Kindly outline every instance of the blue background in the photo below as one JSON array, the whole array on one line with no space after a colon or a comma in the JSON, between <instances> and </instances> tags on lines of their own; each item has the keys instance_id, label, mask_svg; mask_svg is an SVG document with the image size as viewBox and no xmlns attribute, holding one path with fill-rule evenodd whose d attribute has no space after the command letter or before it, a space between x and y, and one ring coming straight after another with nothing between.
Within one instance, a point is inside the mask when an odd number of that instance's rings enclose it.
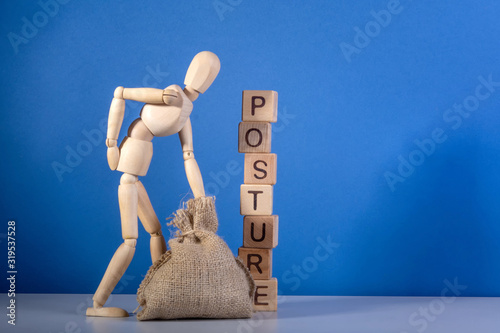
<instances>
[{"instance_id":1,"label":"blue background","mask_svg":"<svg viewBox=\"0 0 500 333\"><path fill-rule=\"evenodd\" d=\"M237 128L241 117L241 90L278 90L280 115L274 127L272 151L278 155L278 183L275 187L274 212L280 216L279 245L274 251L273 266L281 294L348 295L440 295L449 279L467 287L462 296L500 296L500 176L500 86L482 86L481 78L500 82L499 1L401 1L396 13L381 26L371 14L386 10L391 0L286 2L222 0L218 1L83 2L69 1L43 23L42 7L35 1L1 2L1 69L0 82L2 181L0 214L1 268L6 273L7 220L16 220L17 287L19 292L62 293L93 293L121 239L117 192L121 173L109 171L101 124L107 115L115 86L163 88L171 84L181 84L192 57L201 50L211 50L219 56L223 67L211 88L195 102L192 117L196 154L209 194L216 194L220 225L219 232L235 253L242 242L242 218L239 214L239 187L243 180L243 154L237 153ZM190 196L177 136L154 139L155 153L148 175L142 178L168 238L172 230L165 225L167 217ZM149 235L140 227L136 256L115 292L134 293L150 265ZM36 19L41 26L18 45L8 40L15 34L23 38L23 25ZM128 103L120 139L142 106L138 103ZM475 111L459 116L452 107L464 103ZM331 252L316 250L324 242L336 243ZM429 144L433 132L441 130L440 143ZM347 44L358 49L352 55L342 51ZM67 167L59 177L53 165ZM1 293L8 289L5 278L0 280ZM415 141L427 142L423 154ZM79 155L67 161L69 150ZM370 37L359 34L367 28ZM481 99L475 98L477 86Z\"/></svg>"}]
</instances>

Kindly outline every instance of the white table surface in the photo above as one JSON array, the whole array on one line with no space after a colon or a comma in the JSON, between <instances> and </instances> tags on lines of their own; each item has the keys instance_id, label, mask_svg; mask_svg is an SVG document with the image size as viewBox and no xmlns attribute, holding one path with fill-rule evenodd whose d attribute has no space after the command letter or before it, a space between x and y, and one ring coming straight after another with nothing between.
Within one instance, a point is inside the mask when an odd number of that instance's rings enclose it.
<instances>
[{"instance_id":1,"label":"white table surface","mask_svg":"<svg viewBox=\"0 0 500 333\"><path fill-rule=\"evenodd\" d=\"M96 332L108 333L119 332L215 332L219 333L230 332L240 333L261 332L390 332L405 333L418 332L461 333L459 332L500 333L500 298L463 298L447 299L445 303L440 297L347 297L325 296L280 296L278 313L267 312L255 313L252 319L239 320L204 320L138 321L134 314L127 318L98 318L85 316L86 307L90 304L92 295L74 294L16 294L16 326L8 325L7 308L9 300L6 294L0 294L0 302L4 313L1 317L0 332L40 332L63 333ZM135 295L112 295L107 304L111 306L119 306L131 312L137 307Z\"/></svg>"}]
</instances>

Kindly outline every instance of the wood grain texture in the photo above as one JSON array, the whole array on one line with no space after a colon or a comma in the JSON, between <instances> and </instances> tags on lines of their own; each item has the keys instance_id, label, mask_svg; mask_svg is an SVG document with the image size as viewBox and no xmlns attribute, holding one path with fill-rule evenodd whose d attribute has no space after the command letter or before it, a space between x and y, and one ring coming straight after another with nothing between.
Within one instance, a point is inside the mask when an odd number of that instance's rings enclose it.
<instances>
[{"instance_id":1,"label":"wood grain texture","mask_svg":"<svg viewBox=\"0 0 500 333\"><path fill-rule=\"evenodd\" d=\"M244 90L242 94L242 121L265 122L270 122L274 123L277 122L277 113L278 95L276 91L268 90Z\"/></svg>"},{"instance_id":2,"label":"wood grain texture","mask_svg":"<svg viewBox=\"0 0 500 333\"><path fill-rule=\"evenodd\" d=\"M272 185L276 184L277 178L277 154L261 154L249 153L245 154L244 167L244 184L265 184Z\"/></svg>"},{"instance_id":3,"label":"wood grain texture","mask_svg":"<svg viewBox=\"0 0 500 333\"><path fill-rule=\"evenodd\" d=\"M272 278L267 280L255 280L256 286L256 291L254 295L254 303L253 305L254 311L277 311L277 278Z\"/></svg>"},{"instance_id":4,"label":"wood grain texture","mask_svg":"<svg viewBox=\"0 0 500 333\"><path fill-rule=\"evenodd\" d=\"M278 244L278 222L279 220L277 215L270 216L245 216L243 224L243 246L251 248L265 248L270 249L275 248Z\"/></svg>"},{"instance_id":5,"label":"wood grain texture","mask_svg":"<svg viewBox=\"0 0 500 333\"><path fill-rule=\"evenodd\" d=\"M239 125L238 148L240 153L271 153L271 123L255 122L241 122Z\"/></svg>"},{"instance_id":6,"label":"wood grain texture","mask_svg":"<svg viewBox=\"0 0 500 333\"><path fill-rule=\"evenodd\" d=\"M273 209L273 185L250 185L244 184L240 186L240 215L272 215Z\"/></svg>"},{"instance_id":7,"label":"wood grain texture","mask_svg":"<svg viewBox=\"0 0 500 333\"><path fill-rule=\"evenodd\" d=\"M272 250L270 249L250 248L240 247L238 251L238 257L242 260L244 264L249 270L254 280L264 280L272 278Z\"/></svg>"}]
</instances>

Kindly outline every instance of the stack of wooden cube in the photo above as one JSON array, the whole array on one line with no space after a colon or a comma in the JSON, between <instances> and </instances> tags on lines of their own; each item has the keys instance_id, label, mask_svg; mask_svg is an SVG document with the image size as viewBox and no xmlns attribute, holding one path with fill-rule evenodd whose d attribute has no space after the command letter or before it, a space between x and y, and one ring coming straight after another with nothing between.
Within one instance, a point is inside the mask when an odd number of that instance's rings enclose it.
<instances>
[{"instance_id":1,"label":"stack of wooden cube","mask_svg":"<svg viewBox=\"0 0 500 333\"><path fill-rule=\"evenodd\" d=\"M278 216L273 214L273 185L276 184L277 155L271 153L271 123L277 122L277 92L273 91L253 90L244 90L242 100L242 121L239 125L239 153L245 153L244 172L244 182L240 190L240 212L243 217L243 247L239 248L238 254L240 258L248 268L256 283L256 290L254 300L254 311L277 311L277 279L272 277L272 249L278 245Z\"/></svg>"}]
</instances>

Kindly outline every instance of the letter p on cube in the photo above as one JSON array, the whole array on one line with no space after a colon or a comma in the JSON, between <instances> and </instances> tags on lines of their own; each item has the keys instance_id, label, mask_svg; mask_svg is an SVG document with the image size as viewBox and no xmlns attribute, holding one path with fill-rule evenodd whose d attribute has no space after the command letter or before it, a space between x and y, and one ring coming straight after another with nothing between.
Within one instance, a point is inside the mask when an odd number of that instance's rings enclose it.
<instances>
[{"instance_id":1,"label":"letter p on cube","mask_svg":"<svg viewBox=\"0 0 500 333\"><path fill-rule=\"evenodd\" d=\"M273 123L277 122L277 111L278 95L276 91L268 90L244 90L242 96L242 121L247 122L269 122Z\"/></svg>"}]
</instances>

